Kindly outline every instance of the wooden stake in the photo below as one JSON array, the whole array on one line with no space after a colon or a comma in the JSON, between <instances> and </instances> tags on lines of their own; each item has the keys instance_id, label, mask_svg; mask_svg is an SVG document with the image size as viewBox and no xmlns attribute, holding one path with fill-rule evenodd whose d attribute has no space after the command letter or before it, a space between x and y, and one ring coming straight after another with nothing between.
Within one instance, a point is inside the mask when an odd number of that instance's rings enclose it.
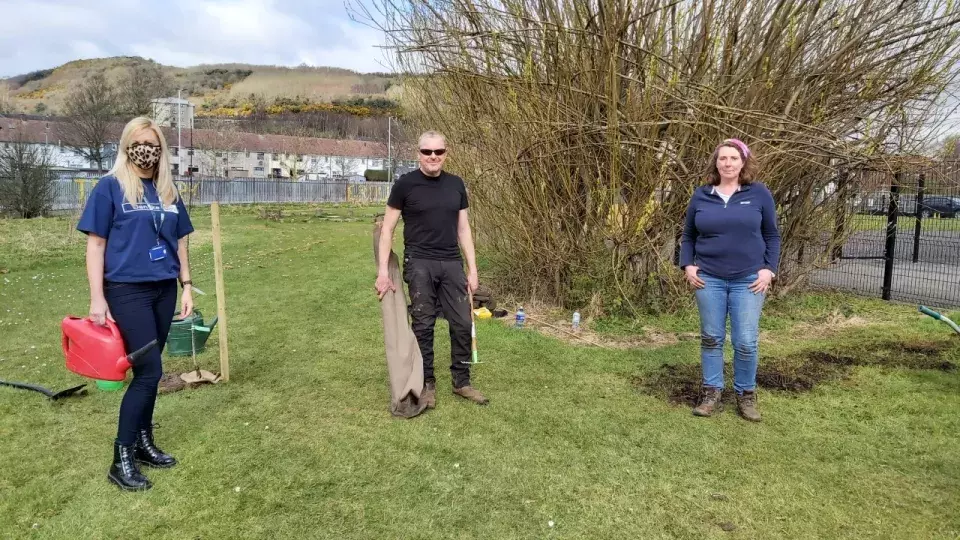
<instances>
[{"instance_id":1,"label":"wooden stake","mask_svg":"<svg viewBox=\"0 0 960 540\"><path fill-rule=\"evenodd\" d=\"M212 229L212 240L214 252L215 272L215 281L217 302L221 377L224 382L229 381L229 365L227 335L227 319L225 303L225 289L224 285L222 251L219 202L212 202L211 207Z\"/></svg>"}]
</instances>

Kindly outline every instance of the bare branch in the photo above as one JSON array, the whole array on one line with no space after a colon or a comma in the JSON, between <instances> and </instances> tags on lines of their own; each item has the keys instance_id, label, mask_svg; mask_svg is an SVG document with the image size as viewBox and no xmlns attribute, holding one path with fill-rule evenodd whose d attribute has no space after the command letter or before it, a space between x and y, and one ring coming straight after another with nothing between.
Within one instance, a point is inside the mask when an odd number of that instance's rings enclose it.
<instances>
[{"instance_id":1,"label":"bare branch","mask_svg":"<svg viewBox=\"0 0 960 540\"><path fill-rule=\"evenodd\" d=\"M771 187L781 206L785 254L814 250L824 233L832 236L836 214L847 212L853 190L833 190L839 171L861 167L890 168L913 160L945 115L942 96L957 82L960 53L960 2L929 0L890 3L847 0L638 0L616 3L585 0L362 0L352 10L354 17L384 31L397 71L404 74L406 123L443 130L452 139L451 163L469 180L480 235L487 239L505 288L520 294L538 294L578 305L601 300L609 305L662 309L682 302L677 274L670 268L686 203L716 143L733 135L747 141L762 159L762 181ZM792 266L780 275L786 287L809 272L817 257L805 266Z\"/></svg>"},{"instance_id":2,"label":"bare branch","mask_svg":"<svg viewBox=\"0 0 960 540\"><path fill-rule=\"evenodd\" d=\"M70 93L65 102L64 109L66 120L60 124L60 136L63 143L70 147L79 155L97 165L98 171L103 172L105 163L113 156L113 151L107 146L111 133L111 127L117 122L118 100L115 87L109 83L103 73L96 73L88 78Z\"/></svg>"}]
</instances>

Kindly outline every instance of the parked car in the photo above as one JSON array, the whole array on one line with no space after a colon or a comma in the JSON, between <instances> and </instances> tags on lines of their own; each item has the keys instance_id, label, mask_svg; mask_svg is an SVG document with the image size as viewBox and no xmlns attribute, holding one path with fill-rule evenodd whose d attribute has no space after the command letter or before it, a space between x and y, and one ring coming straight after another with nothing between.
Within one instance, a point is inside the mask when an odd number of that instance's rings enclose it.
<instances>
[{"instance_id":1,"label":"parked car","mask_svg":"<svg viewBox=\"0 0 960 540\"><path fill-rule=\"evenodd\" d=\"M922 217L930 217L937 215L943 218L955 218L960 217L960 197L934 196L930 196L924 198L920 204L920 212Z\"/></svg>"},{"instance_id":2,"label":"parked car","mask_svg":"<svg viewBox=\"0 0 960 540\"><path fill-rule=\"evenodd\" d=\"M937 216L945 218L955 218L960 217L960 197L956 197L940 195L925 195L920 205L920 216L927 218ZM872 194L856 204L857 213L872 215L886 215L889 210L889 194L884 193L880 194ZM917 196L910 194L901 194L899 201L899 216L917 216Z\"/></svg>"}]
</instances>

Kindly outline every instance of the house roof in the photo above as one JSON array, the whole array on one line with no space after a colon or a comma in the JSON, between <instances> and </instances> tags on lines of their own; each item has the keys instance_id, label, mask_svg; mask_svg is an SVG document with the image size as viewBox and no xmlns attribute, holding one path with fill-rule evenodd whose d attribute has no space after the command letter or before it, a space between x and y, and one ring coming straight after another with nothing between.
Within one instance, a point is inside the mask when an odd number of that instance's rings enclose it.
<instances>
[{"instance_id":1,"label":"house roof","mask_svg":"<svg viewBox=\"0 0 960 540\"><path fill-rule=\"evenodd\" d=\"M383 158L387 156L387 146L383 143L366 141L329 139L268 134L260 134L232 131L221 131L205 129L182 129L180 133L182 147L205 150L261 152L363 158ZM12 142L21 137L29 143L56 143L59 139L64 122L0 117L0 142ZM178 133L175 128L161 127L169 146L176 146ZM108 142L117 143L123 128L122 123L111 126Z\"/></svg>"},{"instance_id":2,"label":"house roof","mask_svg":"<svg viewBox=\"0 0 960 540\"><path fill-rule=\"evenodd\" d=\"M387 157L386 144L366 141L326 139L267 134L263 135L254 133L197 129L192 131L192 147L201 149L281 153L354 157ZM168 144L176 145L177 133L175 129L163 128ZM191 146L189 130L183 130L180 135L184 147Z\"/></svg>"}]
</instances>

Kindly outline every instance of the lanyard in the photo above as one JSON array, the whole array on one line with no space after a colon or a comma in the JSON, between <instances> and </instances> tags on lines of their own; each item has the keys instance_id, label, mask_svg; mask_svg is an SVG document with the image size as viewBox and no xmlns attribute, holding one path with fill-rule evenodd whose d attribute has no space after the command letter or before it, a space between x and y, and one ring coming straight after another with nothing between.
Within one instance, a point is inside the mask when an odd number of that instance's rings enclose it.
<instances>
[{"instance_id":1,"label":"lanyard","mask_svg":"<svg viewBox=\"0 0 960 540\"><path fill-rule=\"evenodd\" d=\"M161 200L158 193L157 196L157 204L160 212L155 211L153 206L144 192L144 200L146 201L151 212L151 221L157 235L156 243L160 246L160 232L162 228L165 217ZM158 213L159 215L159 223L158 220Z\"/></svg>"}]
</instances>

